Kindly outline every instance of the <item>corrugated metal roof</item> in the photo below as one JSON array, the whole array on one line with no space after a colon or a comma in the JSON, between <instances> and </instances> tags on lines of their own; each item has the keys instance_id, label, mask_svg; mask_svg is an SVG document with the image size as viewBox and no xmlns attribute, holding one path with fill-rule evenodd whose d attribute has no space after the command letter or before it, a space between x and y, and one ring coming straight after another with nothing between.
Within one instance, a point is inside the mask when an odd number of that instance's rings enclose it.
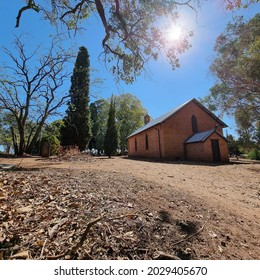
<instances>
[{"instance_id":1,"label":"corrugated metal roof","mask_svg":"<svg viewBox=\"0 0 260 280\"><path fill-rule=\"evenodd\" d=\"M204 142L215 130L216 129L212 129L207 131L196 133L190 137L185 141L186 144L191 143L200 142Z\"/></svg>"},{"instance_id":2,"label":"corrugated metal roof","mask_svg":"<svg viewBox=\"0 0 260 280\"><path fill-rule=\"evenodd\" d=\"M166 119L172 114L174 113L171 112L169 112L165 114L153 120L152 120L148 123L142 127L136 130L135 132L128 136L128 138L139 133L152 127L158 124L163 122Z\"/></svg>"},{"instance_id":3,"label":"corrugated metal roof","mask_svg":"<svg viewBox=\"0 0 260 280\"><path fill-rule=\"evenodd\" d=\"M205 107L197 100L194 98L186 102L180 106L174 109L151 121L147 124L138 129L126 138L129 138L146 130L156 125L161 123L177 112L189 103L193 101L198 105L205 111L209 114L221 124L225 127L227 127L227 125L223 122L216 116Z\"/></svg>"},{"instance_id":4,"label":"corrugated metal roof","mask_svg":"<svg viewBox=\"0 0 260 280\"><path fill-rule=\"evenodd\" d=\"M191 101L193 100L194 99L190 100L178 107L170 111L155 119L151 121L147 124L138 129L126 138L129 138L135 135L152 127L163 122L165 120L178 111L187 104Z\"/></svg>"}]
</instances>

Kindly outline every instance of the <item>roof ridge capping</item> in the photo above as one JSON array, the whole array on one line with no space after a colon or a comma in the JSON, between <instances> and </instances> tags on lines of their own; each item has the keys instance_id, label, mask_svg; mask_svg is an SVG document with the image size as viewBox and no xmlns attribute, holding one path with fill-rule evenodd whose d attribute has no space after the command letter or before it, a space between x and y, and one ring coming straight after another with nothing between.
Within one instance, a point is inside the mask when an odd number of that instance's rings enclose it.
<instances>
[{"instance_id":1,"label":"roof ridge capping","mask_svg":"<svg viewBox=\"0 0 260 280\"><path fill-rule=\"evenodd\" d=\"M127 137L128 138L129 138L152 127L163 122L170 117L176 113L184 107L191 102L194 102L210 115L220 123L223 127L227 127L227 125L222 121L214 114L211 112L195 98L192 98L181 105L162 115L146 124L138 129Z\"/></svg>"}]
</instances>

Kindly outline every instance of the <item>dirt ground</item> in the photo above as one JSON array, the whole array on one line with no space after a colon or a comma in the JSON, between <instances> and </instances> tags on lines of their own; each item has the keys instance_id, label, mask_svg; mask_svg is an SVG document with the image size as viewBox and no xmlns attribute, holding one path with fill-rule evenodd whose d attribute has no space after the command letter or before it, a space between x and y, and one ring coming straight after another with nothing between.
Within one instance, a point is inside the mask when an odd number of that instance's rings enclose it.
<instances>
[{"instance_id":1,"label":"dirt ground","mask_svg":"<svg viewBox=\"0 0 260 280\"><path fill-rule=\"evenodd\" d=\"M260 259L260 163L233 160L230 164L212 164L189 162L158 162L128 159L127 157L116 157L112 158L83 156L80 158L74 157L55 159L27 158L18 159L0 159L0 164L15 164L16 168L9 170L0 170L0 259L163 259Z\"/></svg>"}]
</instances>

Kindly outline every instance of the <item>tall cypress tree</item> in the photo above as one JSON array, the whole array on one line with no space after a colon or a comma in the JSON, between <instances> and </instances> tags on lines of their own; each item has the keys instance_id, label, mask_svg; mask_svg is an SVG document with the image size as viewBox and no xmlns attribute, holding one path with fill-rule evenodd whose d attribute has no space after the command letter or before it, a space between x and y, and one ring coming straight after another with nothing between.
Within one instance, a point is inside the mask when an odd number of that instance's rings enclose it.
<instances>
[{"instance_id":1,"label":"tall cypress tree","mask_svg":"<svg viewBox=\"0 0 260 280\"><path fill-rule=\"evenodd\" d=\"M90 79L89 75L90 61L88 52L87 48L81 46L79 50L71 79L71 85L70 92L71 98L68 104L68 110L66 111L67 115L64 119L64 126L61 131L61 142L63 146L76 145L82 151L86 149L92 136L91 129L91 118L89 106L89 95Z\"/></svg>"},{"instance_id":2,"label":"tall cypress tree","mask_svg":"<svg viewBox=\"0 0 260 280\"><path fill-rule=\"evenodd\" d=\"M115 110L115 101L112 94L112 96L109 111L108 119L107 128L104 141L104 147L105 153L109 158L116 153L117 147L118 149L118 141L119 137L118 136L118 130L116 125Z\"/></svg>"}]
</instances>

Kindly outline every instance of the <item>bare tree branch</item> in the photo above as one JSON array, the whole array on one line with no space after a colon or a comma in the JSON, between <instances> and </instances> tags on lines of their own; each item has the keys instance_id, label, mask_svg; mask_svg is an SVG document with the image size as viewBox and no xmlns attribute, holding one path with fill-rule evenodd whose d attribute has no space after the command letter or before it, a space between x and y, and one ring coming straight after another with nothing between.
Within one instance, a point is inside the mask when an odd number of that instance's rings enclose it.
<instances>
[{"instance_id":1,"label":"bare tree branch","mask_svg":"<svg viewBox=\"0 0 260 280\"><path fill-rule=\"evenodd\" d=\"M23 152L30 153L40 134L42 128L48 117L55 113L58 108L63 104L69 95L65 95L57 96L57 91L62 89L65 80L69 80L70 74L65 68L66 64L70 63L70 59L74 57L73 53L65 51L61 49L57 50L60 42L57 38L54 38L47 52L38 57L38 53L39 47L28 56L24 45L20 39L16 37L15 44L17 54L6 49L4 51L11 61L8 66L4 66L5 71L1 71L0 76L0 88L1 92L0 99L0 107L10 112L16 120L16 129L13 127L13 136L18 131L18 137L13 137L18 145L17 152L21 155ZM32 125L34 119L36 122Z\"/></svg>"},{"instance_id":2,"label":"bare tree branch","mask_svg":"<svg viewBox=\"0 0 260 280\"><path fill-rule=\"evenodd\" d=\"M16 18L16 23L15 27L18 28L20 24L20 20L23 13L24 12L27 10L32 9L37 12L39 12L39 9L37 5L35 5L35 1L33 0L28 0L28 4L20 9L18 12L18 14Z\"/></svg>"},{"instance_id":3,"label":"bare tree branch","mask_svg":"<svg viewBox=\"0 0 260 280\"><path fill-rule=\"evenodd\" d=\"M145 1L109 0L80 0L76 1L70 0L65 1L61 0L50 0L49 5L41 5L31 0L28 4L19 11L18 21L19 23L22 12L28 9L39 8L50 21L52 24L56 24L57 29L60 22L67 26L69 35L73 31L76 33L80 28L84 28L84 24L89 16L95 14L101 23L105 32L101 42L103 49L104 61L111 65L111 71L127 82L131 82L144 70L145 66L150 59L157 59L158 54L164 52L173 69L179 67L179 62L177 58L179 54L189 48L189 44L186 42L192 33L187 33L183 35L183 41L174 47L167 44L165 39L163 29L160 25L161 19L167 19L171 21L175 21L178 13L179 6L194 10L196 12L201 0L181 0L177 1L171 0ZM155 34L154 29L162 29L162 32Z\"/></svg>"}]
</instances>

